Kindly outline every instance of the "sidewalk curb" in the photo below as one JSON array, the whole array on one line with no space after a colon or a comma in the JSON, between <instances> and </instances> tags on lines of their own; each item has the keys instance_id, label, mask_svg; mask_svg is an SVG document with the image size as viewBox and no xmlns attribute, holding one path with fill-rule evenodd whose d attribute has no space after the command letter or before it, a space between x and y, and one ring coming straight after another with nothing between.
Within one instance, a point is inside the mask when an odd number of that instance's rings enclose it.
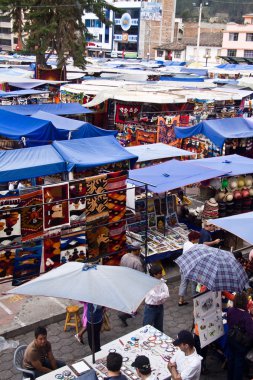
<instances>
[{"instance_id":1,"label":"sidewalk curb","mask_svg":"<svg viewBox=\"0 0 253 380\"><path fill-rule=\"evenodd\" d=\"M66 315L66 311L60 313L44 319L42 320L36 321L30 324L28 324L24 326L20 326L13 329L9 331L4 332L0 335L2 336L6 339L12 338L18 335L25 334L33 330L38 326L45 326L50 324L59 322L65 319ZM178 274L166 279L167 284L173 284L174 282L178 282L180 279L180 274Z\"/></svg>"}]
</instances>

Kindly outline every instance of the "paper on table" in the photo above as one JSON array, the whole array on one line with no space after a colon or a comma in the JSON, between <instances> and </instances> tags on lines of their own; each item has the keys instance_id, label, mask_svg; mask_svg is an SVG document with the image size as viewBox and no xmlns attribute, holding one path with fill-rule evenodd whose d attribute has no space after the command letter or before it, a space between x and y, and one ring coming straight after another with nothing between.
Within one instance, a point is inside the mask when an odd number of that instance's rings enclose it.
<instances>
[{"instance_id":1,"label":"paper on table","mask_svg":"<svg viewBox=\"0 0 253 380\"><path fill-rule=\"evenodd\" d=\"M80 361L80 362L75 363L71 365L75 370L76 371L80 374L84 373L86 371L90 370L90 368L84 361Z\"/></svg>"}]
</instances>

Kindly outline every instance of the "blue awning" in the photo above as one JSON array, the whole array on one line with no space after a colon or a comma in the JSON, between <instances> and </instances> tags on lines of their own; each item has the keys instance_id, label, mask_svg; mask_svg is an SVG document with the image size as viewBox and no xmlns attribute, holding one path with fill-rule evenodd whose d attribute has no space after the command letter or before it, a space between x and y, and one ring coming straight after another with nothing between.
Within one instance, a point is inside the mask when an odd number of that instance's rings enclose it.
<instances>
[{"instance_id":1,"label":"blue awning","mask_svg":"<svg viewBox=\"0 0 253 380\"><path fill-rule=\"evenodd\" d=\"M32 95L45 94L49 92L50 91L36 90L30 89L32 90L19 90L6 92L4 91L0 91L0 97L9 98L7 97L12 97L27 96Z\"/></svg>"},{"instance_id":2,"label":"blue awning","mask_svg":"<svg viewBox=\"0 0 253 380\"><path fill-rule=\"evenodd\" d=\"M226 174L226 172L213 169L208 170L204 167L199 165L190 165L191 161L187 163L183 161L172 160L161 164L148 167L141 169L137 169L129 171L129 177L128 182L136 184L137 186L141 186L141 182L148 184L148 190L156 193L160 193L185 186L191 184L197 183L208 179L217 177L222 176Z\"/></svg>"},{"instance_id":3,"label":"blue awning","mask_svg":"<svg viewBox=\"0 0 253 380\"><path fill-rule=\"evenodd\" d=\"M188 76L184 77L172 77L167 75L161 75L160 77L160 81L167 81L184 82L204 82L204 78L196 77L192 77Z\"/></svg>"},{"instance_id":4,"label":"blue awning","mask_svg":"<svg viewBox=\"0 0 253 380\"><path fill-rule=\"evenodd\" d=\"M175 157L186 156L193 156L196 154L176 147L161 143L155 143L153 144L138 145L136 146L126 147L125 149L129 152L139 157L137 162L142 162L162 159Z\"/></svg>"},{"instance_id":5,"label":"blue awning","mask_svg":"<svg viewBox=\"0 0 253 380\"><path fill-rule=\"evenodd\" d=\"M190 127L174 127L175 133L177 138L185 138L200 134L204 135L208 138L218 147L222 148L223 145L226 139L237 138L244 138L253 137L253 120L249 118L227 118L223 119L218 119L202 121L202 122L194 126Z\"/></svg>"},{"instance_id":6,"label":"blue awning","mask_svg":"<svg viewBox=\"0 0 253 380\"><path fill-rule=\"evenodd\" d=\"M129 160L132 165L137 161L138 157L130 153L120 145L113 135L100 137L88 138L64 141L56 141L52 143L55 148L61 155L67 163L67 167L68 171L74 170L81 170L98 166Z\"/></svg>"},{"instance_id":7,"label":"blue awning","mask_svg":"<svg viewBox=\"0 0 253 380\"><path fill-rule=\"evenodd\" d=\"M39 111L32 115L32 116L39 119L51 121L54 126L60 131L62 139L68 139L69 132L71 132L71 139L96 137L110 135L116 136L118 132L114 130L105 130L101 128L97 127L90 123L68 118L59 116L49 113L43 111Z\"/></svg>"},{"instance_id":8,"label":"blue awning","mask_svg":"<svg viewBox=\"0 0 253 380\"><path fill-rule=\"evenodd\" d=\"M238 236L247 242L251 244L253 244L253 236L252 232L253 218L253 212L247 212L249 213L245 213L228 217L221 218L213 220L211 220L212 223L217 226L228 231L237 236Z\"/></svg>"},{"instance_id":9,"label":"blue awning","mask_svg":"<svg viewBox=\"0 0 253 380\"><path fill-rule=\"evenodd\" d=\"M26 146L34 146L43 145L60 138L59 132L56 129L51 122L47 121L20 115L0 109L0 136L19 141L22 137L26 137Z\"/></svg>"},{"instance_id":10,"label":"blue awning","mask_svg":"<svg viewBox=\"0 0 253 380\"><path fill-rule=\"evenodd\" d=\"M188 161L190 165L200 165L209 169L215 169L227 172L229 176L239 175L244 174L253 173L253 159L234 154L235 155L231 155L215 157L206 158Z\"/></svg>"},{"instance_id":11,"label":"blue awning","mask_svg":"<svg viewBox=\"0 0 253 380\"><path fill-rule=\"evenodd\" d=\"M5 182L30 178L66 172L66 163L57 151L50 145L42 145L44 146L36 147L19 149L4 151L0 151L0 182Z\"/></svg>"},{"instance_id":12,"label":"blue awning","mask_svg":"<svg viewBox=\"0 0 253 380\"><path fill-rule=\"evenodd\" d=\"M94 112L82 106L78 103L63 103L55 104L49 103L47 104L42 104L20 105L0 106L0 110L5 110L11 112L12 112L23 115L29 116L35 113L35 112L42 111L50 113L57 115L61 115L82 114L87 114L92 113Z\"/></svg>"}]
</instances>

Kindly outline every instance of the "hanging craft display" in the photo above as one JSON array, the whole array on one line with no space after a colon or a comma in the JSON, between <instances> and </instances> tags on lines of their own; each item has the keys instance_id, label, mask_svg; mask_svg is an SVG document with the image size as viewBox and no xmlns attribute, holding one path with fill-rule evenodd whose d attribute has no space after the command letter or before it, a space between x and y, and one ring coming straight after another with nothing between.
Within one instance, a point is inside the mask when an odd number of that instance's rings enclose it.
<instances>
[{"instance_id":1,"label":"hanging craft display","mask_svg":"<svg viewBox=\"0 0 253 380\"><path fill-rule=\"evenodd\" d=\"M98 257L109 253L109 233L108 220L108 216L100 217L101 218L94 220L90 220L90 222L87 222L86 227L86 232L88 247L88 258L94 257Z\"/></svg>"},{"instance_id":2,"label":"hanging craft display","mask_svg":"<svg viewBox=\"0 0 253 380\"><path fill-rule=\"evenodd\" d=\"M82 262L86 259L87 247L87 242L85 232L74 232L67 235L65 235L61 236L61 245L60 243L61 252L60 261L62 264L69 261L78 261Z\"/></svg>"},{"instance_id":3,"label":"hanging craft display","mask_svg":"<svg viewBox=\"0 0 253 380\"><path fill-rule=\"evenodd\" d=\"M16 286L24 282L31 278L40 274L41 261L42 255L42 249L41 240L39 240L35 246L16 249L16 253L14 261L13 278L12 286Z\"/></svg>"},{"instance_id":4,"label":"hanging craft display","mask_svg":"<svg viewBox=\"0 0 253 380\"><path fill-rule=\"evenodd\" d=\"M21 242L21 220L19 211L20 197L18 196L4 196L0 198L0 248L6 248L6 247L10 248L13 246L18 246Z\"/></svg>"},{"instance_id":5,"label":"hanging craft display","mask_svg":"<svg viewBox=\"0 0 253 380\"><path fill-rule=\"evenodd\" d=\"M20 208L21 216L21 228L22 242L25 242L35 238L41 237L43 234L43 210L42 190L37 191L21 195L21 204L20 202L21 210Z\"/></svg>"},{"instance_id":6,"label":"hanging craft display","mask_svg":"<svg viewBox=\"0 0 253 380\"><path fill-rule=\"evenodd\" d=\"M45 231L53 228L68 225L70 221L69 214L69 201L68 203L69 195L69 183L61 183L63 184L52 185L43 187L43 192L44 228Z\"/></svg>"},{"instance_id":7,"label":"hanging craft display","mask_svg":"<svg viewBox=\"0 0 253 380\"><path fill-rule=\"evenodd\" d=\"M14 263L15 253L15 249L10 249L6 250L0 250L0 278L8 277L13 275Z\"/></svg>"},{"instance_id":8,"label":"hanging craft display","mask_svg":"<svg viewBox=\"0 0 253 380\"><path fill-rule=\"evenodd\" d=\"M46 272L60 265L61 261L61 241L60 234L59 236L47 237L44 238L44 266L45 272Z\"/></svg>"},{"instance_id":9,"label":"hanging craft display","mask_svg":"<svg viewBox=\"0 0 253 380\"><path fill-rule=\"evenodd\" d=\"M108 217L108 209L107 205L108 199L106 192L107 182L107 174L102 174L96 176L87 178L85 179L86 183L86 196L87 194L86 202L86 206L87 224L97 219L104 217Z\"/></svg>"},{"instance_id":10,"label":"hanging craft display","mask_svg":"<svg viewBox=\"0 0 253 380\"><path fill-rule=\"evenodd\" d=\"M86 192L86 184L85 180L79 180L77 181L73 181L69 183L69 194L70 200L69 204L70 214L70 220L71 224L79 223L84 223L86 218L86 202L85 198Z\"/></svg>"},{"instance_id":11,"label":"hanging craft display","mask_svg":"<svg viewBox=\"0 0 253 380\"><path fill-rule=\"evenodd\" d=\"M166 123L164 118L162 117L158 117L157 127L158 126L157 142L168 144L175 140L176 140L176 138L173 126L168 126Z\"/></svg>"},{"instance_id":12,"label":"hanging craft display","mask_svg":"<svg viewBox=\"0 0 253 380\"><path fill-rule=\"evenodd\" d=\"M141 110L141 106L139 105L133 105L117 104L116 106L115 121L116 123L120 123L129 122L138 121L138 116Z\"/></svg>"}]
</instances>

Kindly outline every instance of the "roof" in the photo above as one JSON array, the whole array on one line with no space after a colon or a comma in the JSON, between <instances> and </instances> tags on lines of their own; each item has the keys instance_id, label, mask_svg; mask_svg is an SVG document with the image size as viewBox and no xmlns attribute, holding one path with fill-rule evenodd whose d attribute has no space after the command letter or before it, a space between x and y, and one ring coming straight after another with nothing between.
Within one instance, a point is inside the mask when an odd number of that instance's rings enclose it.
<instances>
[{"instance_id":1,"label":"roof","mask_svg":"<svg viewBox=\"0 0 253 380\"><path fill-rule=\"evenodd\" d=\"M148 167L141 169L137 169L129 171L129 177L128 182L133 183L139 186L143 183L148 185L148 190L157 193L161 193L184 186L191 184L197 183L208 179L217 177L227 174L223 171L219 171L215 169L211 169L207 170L206 168L199 165L192 165L190 160L187 165L184 161L171 160L164 163L153 166Z\"/></svg>"},{"instance_id":2,"label":"roof","mask_svg":"<svg viewBox=\"0 0 253 380\"><path fill-rule=\"evenodd\" d=\"M241 118L229 118L209 120L204 121L192 127L174 127L175 133L177 138L185 138L200 134L202 134L209 138L216 146L222 148L223 145L226 139L237 138L242 138L253 137L253 120L249 118Z\"/></svg>"},{"instance_id":3,"label":"roof","mask_svg":"<svg viewBox=\"0 0 253 380\"><path fill-rule=\"evenodd\" d=\"M22 105L18 105L0 106L0 110L3 110L23 115L31 115L35 113L35 112L42 111L50 113L57 115L83 114L93 113L89 110L82 106L78 103L61 103L57 104L49 103L47 104L40 104Z\"/></svg>"},{"instance_id":4,"label":"roof","mask_svg":"<svg viewBox=\"0 0 253 380\"><path fill-rule=\"evenodd\" d=\"M138 162L143 162L153 160L163 159L168 158L184 156L190 156L195 155L195 154L185 150L161 143L156 143L154 144L141 145L130 147L126 147L125 149L129 152L139 157L137 161Z\"/></svg>"},{"instance_id":5,"label":"roof","mask_svg":"<svg viewBox=\"0 0 253 380\"><path fill-rule=\"evenodd\" d=\"M156 50L166 50L181 51L185 50L186 46L187 45L179 42L174 42L167 44L163 44L153 48Z\"/></svg>"},{"instance_id":6,"label":"roof","mask_svg":"<svg viewBox=\"0 0 253 380\"><path fill-rule=\"evenodd\" d=\"M221 31L209 32L202 32L201 30L200 39L200 46L220 47L222 46L223 34ZM197 43L197 32L195 37L187 37L187 39L185 42L188 45L194 45L194 47ZM182 40L184 43L184 39Z\"/></svg>"}]
</instances>

